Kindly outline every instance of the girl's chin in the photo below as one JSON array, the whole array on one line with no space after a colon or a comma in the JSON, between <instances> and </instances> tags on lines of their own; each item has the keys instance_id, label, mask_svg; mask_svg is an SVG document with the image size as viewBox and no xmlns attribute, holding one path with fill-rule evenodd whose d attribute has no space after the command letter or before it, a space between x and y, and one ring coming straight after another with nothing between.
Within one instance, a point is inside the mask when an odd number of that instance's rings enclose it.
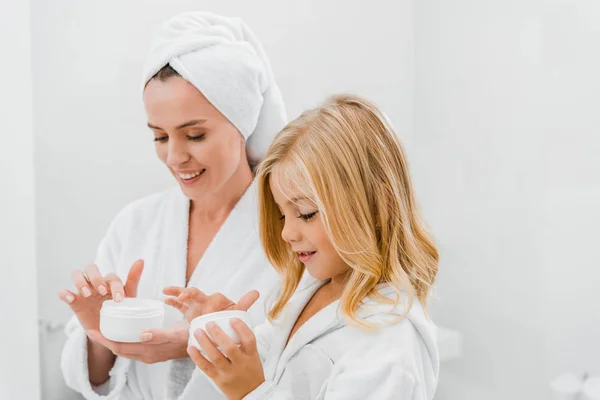
<instances>
[{"instance_id":1,"label":"girl's chin","mask_svg":"<svg viewBox=\"0 0 600 400\"><path fill-rule=\"evenodd\" d=\"M312 278L322 281L324 281L330 279L331 279L331 275L326 273L323 273L323 271L319 271L319 269L314 267L315 266L310 266L306 265L306 270Z\"/></svg>"}]
</instances>

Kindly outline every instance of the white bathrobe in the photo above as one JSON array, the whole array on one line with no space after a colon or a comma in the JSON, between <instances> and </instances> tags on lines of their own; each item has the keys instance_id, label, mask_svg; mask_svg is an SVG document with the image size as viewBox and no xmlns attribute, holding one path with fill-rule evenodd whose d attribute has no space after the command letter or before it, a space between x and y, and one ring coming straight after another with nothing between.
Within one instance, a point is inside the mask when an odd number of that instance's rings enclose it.
<instances>
[{"instance_id":1,"label":"white bathrobe","mask_svg":"<svg viewBox=\"0 0 600 400\"><path fill-rule=\"evenodd\" d=\"M133 262L140 258L145 260L145 267L138 287L138 297L164 300L162 289L167 286L185 286L189 209L189 201L177 187L167 191L144 198L129 205L113 221L99 247L96 262L103 275L114 270L124 281ZM249 312L255 324L264 322L265 309L263 301L270 289L277 286L278 276L266 259L258 235L257 185L253 182L222 226L201 259L190 279L189 284L207 293L220 292L235 301L251 289L258 289L262 296ZM147 400L172 398L166 391L169 385L168 376L178 376L176 365L180 360L149 365L119 357L110 373L110 381L101 388L92 388L88 379L86 335L77 319L73 316L66 329L68 338L63 351L61 364L65 380L68 386L83 394L86 399L124 399ZM194 372L191 381L186 390L189 394L180 399L198 399L197 393L202 393L205 400L224 398L199 370L189 369ZM171 323L182 318L175 309L166 306L167 318Z\"/></svg>"},{"instance_id":2,"label":"white bathrobe","mask_svg":"<svg viewBox=\"0 0 600 400\"><path fill-rule=\"evenodd\" d=\"M327 306L302 325L286 346L286 341L298 317L312 296L323 283L316 282L302 290L298 290L279 320L259 326L256 331L259 352L263 363L266 382L246 396L244 400L272 399L277 400L358 400L374 399L379 400L432 400L437 385L439 366L439 358L436 340L436 328L426 317L420 303L416 300L406 319L396 324L386 325L378 331L370 332L347 324L338 310L339 300ZM401 305L390 315L391 305L385 305L369 300L357 314L368 322L379 324L401 315L403 310ZM395 290L389 286L379 289L383 294L392 298Z\"/></svg>"}]
</instances>

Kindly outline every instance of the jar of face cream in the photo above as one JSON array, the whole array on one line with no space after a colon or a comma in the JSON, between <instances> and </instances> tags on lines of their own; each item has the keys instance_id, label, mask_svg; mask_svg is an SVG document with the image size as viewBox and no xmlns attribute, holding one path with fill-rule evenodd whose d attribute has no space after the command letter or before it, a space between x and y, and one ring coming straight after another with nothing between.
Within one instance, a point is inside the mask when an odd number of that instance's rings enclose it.
<instances>
[{"instance_id":1,"label":"jar of face cream","mask_svg":"<svg viewBox=\"0 0 600 400\"><path fill-rule=\"evenodd\" d=\"M140 334L144 331L150 329L163 328L164 316L165 311L162 302L157 300L133 298L126 298L117 303L113 300L108 300L103 302L100 312L100 331L104 337L112 341L121 342L140 342Z\"/></svg>"},{"instance_id":2,"label":"jar of face cream","mask_svg":"<svg viewBox=\"0 0 600 400\"><path fill-rule=\"evenodd\" d=\"M246 311L232 310L230 311L222 311L208 314L198 317L191 321L189 331L189 337L188 344L195 347L201 351L202 350L195 337L194 332L199 329L201 329L205 331L214 344L214 341L206 329L206 324L210 322L214 322L223 330L225 334L232 338L235 343L239 346L241 344L238 336L234 329L231 326L231 320L235 318L239 319L247 325L250 329L254 329L249 315Z\"/></svg>"}]
</instances>

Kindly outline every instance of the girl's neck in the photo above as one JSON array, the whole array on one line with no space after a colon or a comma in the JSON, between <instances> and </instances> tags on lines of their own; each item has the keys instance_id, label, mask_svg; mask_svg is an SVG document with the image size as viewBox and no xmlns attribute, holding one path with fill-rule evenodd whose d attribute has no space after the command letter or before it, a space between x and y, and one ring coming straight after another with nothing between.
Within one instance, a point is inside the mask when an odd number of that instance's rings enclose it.
<instances>
[{"instance_id":1,"label":"girl's neck","mask_svg":"<svg viewBox=\"0 0 600 400\"><path fill-rule=\"evenodd\" d=\"M323 286L327 286L326 290L331 293L331 295L337 298L341 297L341 295L347 282L349 271L347 271L339 275L333 277Z\"/></svg>"}]
</instances>

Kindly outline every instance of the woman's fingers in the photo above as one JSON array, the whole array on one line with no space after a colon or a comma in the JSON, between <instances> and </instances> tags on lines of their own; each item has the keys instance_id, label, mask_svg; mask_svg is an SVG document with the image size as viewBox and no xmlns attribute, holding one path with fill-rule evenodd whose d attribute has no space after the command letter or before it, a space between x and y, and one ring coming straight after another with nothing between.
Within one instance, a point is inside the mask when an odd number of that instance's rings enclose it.
<instances>
[{"instance_id":1,"label":"woman's fingers","mask_svg":"<svg viewBox=\"0 0 600 400\"><path fill-rule=\"evenodd\" d=\"M110 291L113 299L117 302L123 301L124 295L124 287L122 281L115 273L111 273L105 276L105 281L109 286Z\"/></svg>"},{"instance_id":2,"label":"woman's fingers","mask_svg":"<svg viewBox=\"0 0 600 400\"><path fill-rule=\"evenodd\" d=\"M258 299L260 295L258 291L254 290L252 290L244 295L238 302L234 309L239 310L247 311Z\"/></svg>"},{"instance_id":3,"label":"woman's fingers","mask_svg":"<svg viewBox=\"0 0 600 400\"><path fill-rule=\"evenodd\" d=\"M205 302L210 298L208 296L198 289L193 287L189 287L184 289L181 294L178 295L179 300L189 303L193 302L197 303L201 303Z\"/></svg>"},{"instance_id":4,"label":"woman's fingers","mask_svg":"<svg viewBox=\"0 0 600 400\"><path fill-rule=\"evenodd\" d=\"M163 289L163 293L168 296L172 296L176 297L180 295L185 289L186 288L175 286L168 286L170 287L166 287Z\"/></svg>"},{"instance_id":5,"label":"woman's fingers","mask_svg":"<svg viewBox=\"0 0 600 400\"><path fill-rule=\"evenodd\" d=\"M216 369L212 363L205 358L196 347L190 345L187 349L188 354L197 367L201 370L208 376L212 378L216 377L217 373Z\"/></svg>"},{"instance_id":6,"label":"woman's fingers","mask_svg":"<svg viewBox=\"0 0 600 400\"><path fill-rule=\"evenodd\" d=\"M177 309L178 310L182 313L184 313L189 309L189 305L179 300L175 297L168 297L164 300L165 304L166 304Z\"/></svg>"},{"instance_id":7,"label":"woman's fingers","mask_svg":"<svg viewBox=\"0 0 600 400\"><path fill-rule=\"evenodd\" d=\"M138 286L144 267L144 261L140 259L135 261L129 271L124 289L125 293L128 297L137 297L137 292Z\"/></svg>"},{"instance_id":8,"label":"woman's fingers","mask_svg":"<svg viewBox=\"0 0 600 400\"><path fill-rule=\"evenodd\" d=\"M75 301L76 297L76 295L70 291L65 289L63 289L59 291L59 295L60 299L69 305L70 305Z\"/></svg>"},{"instance_id":9,"label":"woman's fingers","mask_svg":"<svg viewBox=\"0 0 600 400\"><path fill-rule=\"evenodd\" d=\"M86 298L92 296L92 290L88 281L84 273L79 270L73 271L72 279L80 294Z\"/></svg>"},{"instance_id":10,"label":"woman's fingers","mask_svg":"<svg viewBox=\"0 0 600 400\"><path fill-rule=\"evenodd\" d=\"M104 280L98 269L98 267L94 264L90 264L85 268L85 272L90 283L96 290L100 295L105 296L108 294L108 289L104 283Z\"/></svg>"}]
</instances>

